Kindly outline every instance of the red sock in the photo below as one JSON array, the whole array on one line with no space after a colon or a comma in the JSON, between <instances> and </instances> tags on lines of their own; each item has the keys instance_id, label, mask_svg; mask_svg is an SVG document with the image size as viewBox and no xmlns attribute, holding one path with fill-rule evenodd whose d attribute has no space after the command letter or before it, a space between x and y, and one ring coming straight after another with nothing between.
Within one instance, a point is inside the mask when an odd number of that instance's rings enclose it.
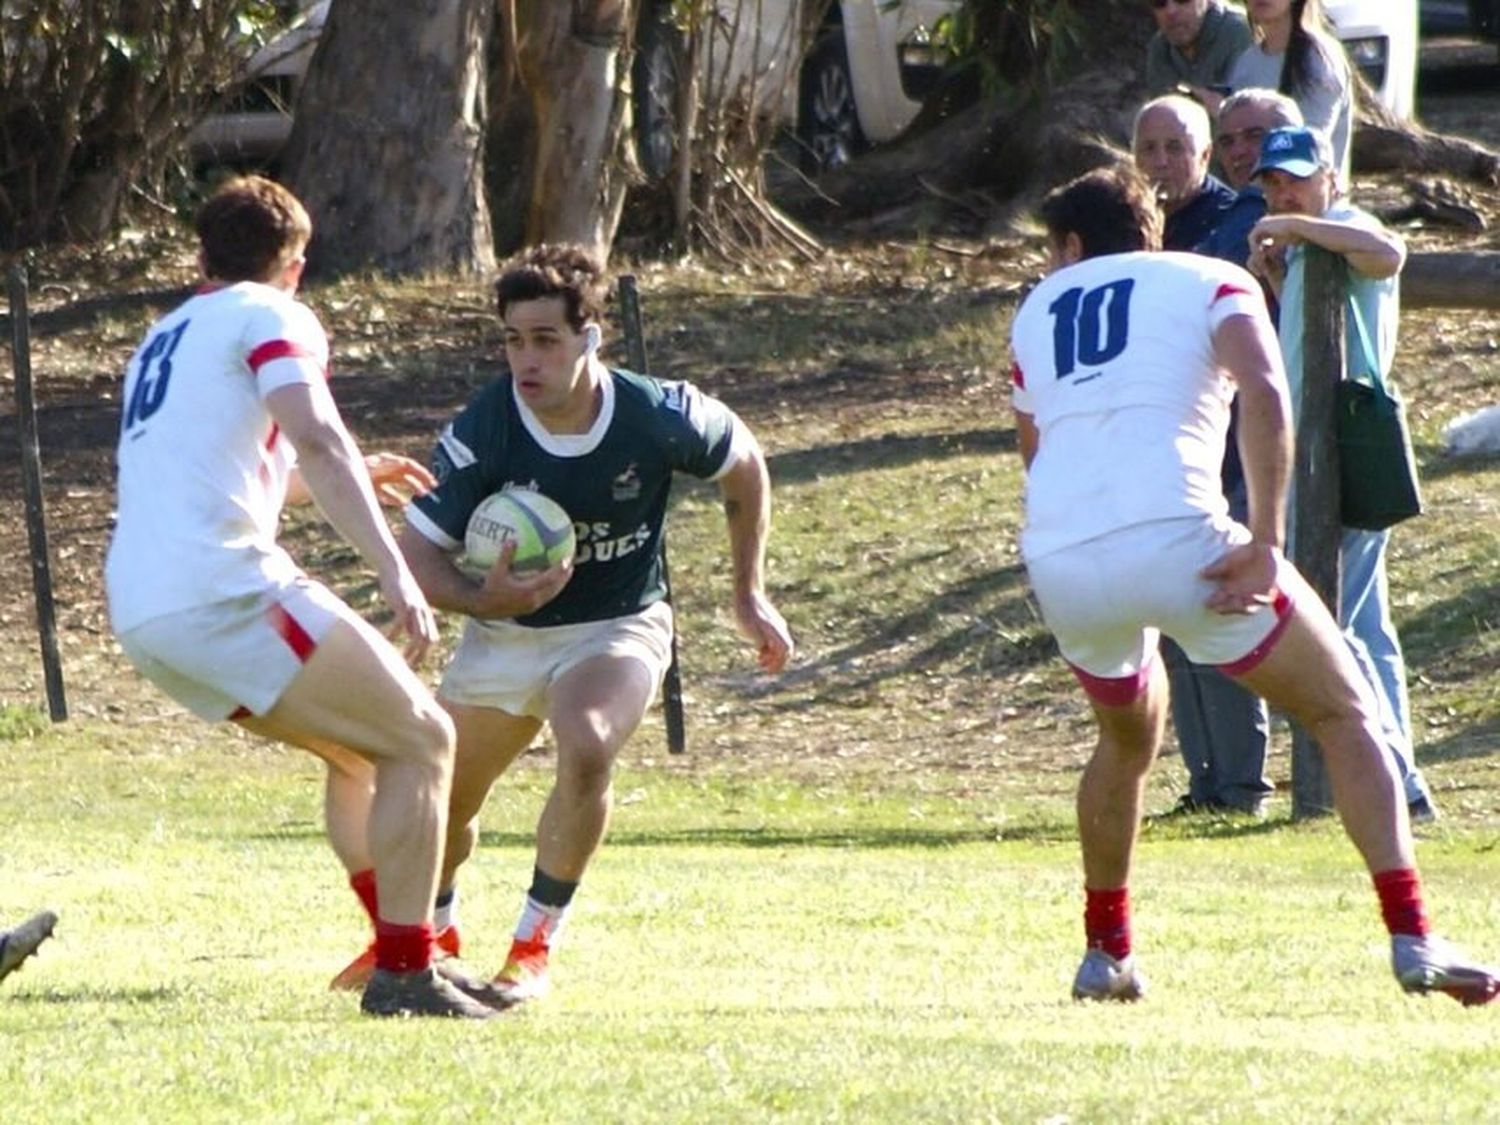
<instances>
[{"instance_id":1,"label":"red sock","mask_svg":"<svg viewBox=\"0 0 1500 1125\"><path fill-rule=\"evenodd\" d=\"M370 868L353 873L348 881L367 913L372 923L378 923L376 876L374 869Z\"/></svg>"},{"instance_id":2,"label":"red sock","mask_svg":"<svg viewBox=\"0 0 1500 1125\"><path fill-rule=\"evenodd\" d=\"M1430 927L1423 903L1420 876L1414 868L1391 869L1373 875L1373 882L1379 898L1384 921L1389 933L1425 937L1429 932Z\"/></svg>"},{"instance_id":3,"label":"red sock","mask_svg":"<svg viewBox=\"0 0 1500 1125\"><path fill-rule=\"evenodd\" d=\"M431 964L433 947L433 931L430 923L415 925L398 925L377 920L376 927L376 965L378 969L404 973L424 970Z\"/></svg>"},{"instance_id":4,"label":"red sock","mask_svg":"<svg viewBox=\"0 0 1500 1125\"><path fill-rule=\"evenodd\" d=\"M1117 960L1122 960L1131 953L1130 913L1128 889L1124 886L1112 889L1086 889L1085 929L1088 947L1102 950Z\"/></svg>"}]
</instances>

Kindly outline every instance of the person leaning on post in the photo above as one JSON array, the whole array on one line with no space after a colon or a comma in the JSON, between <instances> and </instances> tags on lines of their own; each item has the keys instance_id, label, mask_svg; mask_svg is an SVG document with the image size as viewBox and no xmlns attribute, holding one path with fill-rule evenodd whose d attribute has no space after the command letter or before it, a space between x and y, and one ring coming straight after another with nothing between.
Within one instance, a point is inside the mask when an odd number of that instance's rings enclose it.
<instances>
[{"instance_id":1,"label":"person leaning on post","mask_svg":"<svg viewBox=\"0 0 1500 1125\"><path fill-rule=\"evenodd\" d=\"M1322 133L1305 127L1285 127L1267 133L1253 177L1264 192L1269 213L1251 230L1249 269L1269 285L1280 301L1279 334L1296 412L1305 372L1304 331L1306 247L1319 247L1343 258L1348 268L1346 297L1351 314L1357 309L1374 347L1382 378L1390 372L1396 349L1399 314L1399 274L1405 262L1405 242L1371 215L1342 199L1335 158ZM1409 811L1415 820L1432 820L1438 815L1429 787L1415 763L1404 656L1391 613L1384 556L1390 532L1344 528L1340 554L1342 565L1339 620L1347 641L1376 696L1383 741L1400 774ZM1346 355L1357 358L1363 351L1355 315L1346 315Z\"/></svg>"}]
</instances>

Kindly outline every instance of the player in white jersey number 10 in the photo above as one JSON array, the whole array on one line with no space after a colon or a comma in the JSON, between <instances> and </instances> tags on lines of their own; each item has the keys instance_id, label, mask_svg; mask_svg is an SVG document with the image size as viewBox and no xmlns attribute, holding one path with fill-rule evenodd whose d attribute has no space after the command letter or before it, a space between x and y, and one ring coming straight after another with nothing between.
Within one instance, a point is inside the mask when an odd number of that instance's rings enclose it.
<instances>
[{"instance_id":1,"label":"player in white jersey number 10","mask_svg":"<svg viewBox=\"0 0 1500 1125\"><path fill-rule=\"evenodd\" d=\"M1073 984L1077 999L1134 1000L1145 991L1132 951L1128 885L1145 780L1161 739L1168 693L1156 643L1165 631L1198 663L1216 665L1303 725L1323 749L1339 814L1371 874L1391 940L1394 974L1407 992L1444 992L1469 1005L1500 995L1500 973L1469 961L1430 933L1404 800L1380 742L1371 694L1331 614L1281 551L1292 459L1291 409L1279 347L1256 282L1240 267L1199 256L1158 252L1162 220L1149 186L1131 170L1093 172L1051 193L1040 210L1049 241L1050 274L1023 302L1012 324L1018 440L1028 471L1022 553L1044 618L1092 704L1100 733L1076 799L1085 878L1087 951ZM1249 491L1248 527L1229 520L1219 481L1231 392L1238 389L1240 449Z\"/></svg>"}]
</instances>

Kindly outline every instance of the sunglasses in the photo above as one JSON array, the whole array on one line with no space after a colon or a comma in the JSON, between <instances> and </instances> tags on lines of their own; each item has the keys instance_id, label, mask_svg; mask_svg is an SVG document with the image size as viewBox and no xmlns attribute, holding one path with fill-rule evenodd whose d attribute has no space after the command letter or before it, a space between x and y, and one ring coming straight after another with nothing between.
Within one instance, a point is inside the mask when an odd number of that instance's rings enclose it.
<instances>
[{"instance_id":1,"label":"sunglasses","mask_svg":"<svg viewBox=\"0 0 1500 1125\"><path fill-rule=\"evenodd\" d=\"M1150 7L1156 10L1164 9L1170 2L1178 6L1190 6L1195 0L1148 0Z\"/></svg>"}]
</instances>

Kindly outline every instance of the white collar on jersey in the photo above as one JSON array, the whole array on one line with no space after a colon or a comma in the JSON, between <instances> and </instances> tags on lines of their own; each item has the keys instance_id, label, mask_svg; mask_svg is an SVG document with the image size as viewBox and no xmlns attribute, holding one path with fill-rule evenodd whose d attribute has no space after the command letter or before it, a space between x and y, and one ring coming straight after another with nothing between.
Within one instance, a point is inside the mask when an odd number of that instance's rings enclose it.
<instances>
[{"instance_id":1,"label":"white collar on jersey","mask_svg":"<svg viewBox=\"0 0 1500 1125\"><path fill-rule=\"evenodd\" d=\"M524 426L530 435L545 452L557 457L580 457L592 452L600 444L612 421L616 396L613 374L601 365L604 372L602 383L602 400L598 415L588 431L581 434L554 434L548 430L537 416L516 392L513 380L511 385L512 399Z\"/></svg>"}]
</instances>

